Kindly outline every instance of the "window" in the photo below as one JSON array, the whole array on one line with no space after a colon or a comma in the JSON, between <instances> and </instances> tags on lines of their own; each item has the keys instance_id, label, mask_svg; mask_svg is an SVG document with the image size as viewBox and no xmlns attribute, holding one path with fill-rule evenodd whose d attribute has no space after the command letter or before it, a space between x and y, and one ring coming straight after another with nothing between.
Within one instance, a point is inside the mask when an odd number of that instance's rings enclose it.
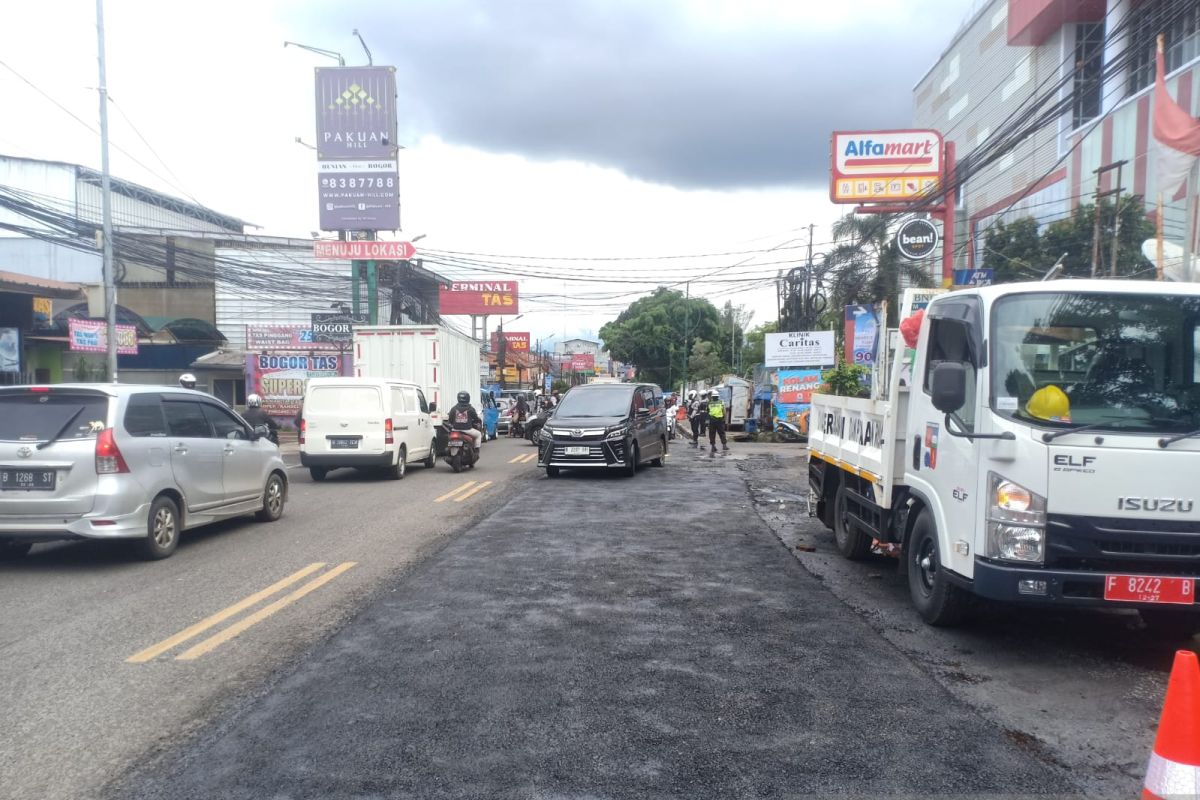
<instances>
[{"instance_id":1,"label":"window","mask_svg":"<svg viewBox=\"0 0 1200 800\"><path fill-rule=\"evenodd\" d=\"M164 418L161 397L156 394L147 393L130 396L127 406L124 419L124 426L129 435L137 437L158 436L166 436L167 430Z\"/></svg>"},{"instance_id":2,"label":"window","mask_svg":"<svg viewBox=\"0 0 1200 800\"><path fill-rule=\"evenodd\" d=\"M249 438L248 433L240 421L227 411L213 404L207 403L202 405L205 416L215 432L217 438L230 439L240 439L244 440Z\"/></svg>"},{"instance_id":3,"label":"window","mask_svg":"<svg viewBox=\"0 0 1200 800\"><path fill-rule=\"evenodd\" d=\"M417 403L417 394L415 389L410 387L406 387L402 390L405 398L405 407L408 412L415 413L419 407Z\"/></svg>"},{"instance_id":4,"label":"window","mask_svg":"<svg viewBox=\"0 0 1200 800\"><path fill-rule=\"evenodd\" d=\"M46 441L58 435L59 441L94 438L98 430L102 430L107 422L108 398L100 394L73 394L66 392L18 392L0 394L0 441Z\"/></svg>"},{"instance_id":5,"label":"window","mask_svg":"<svg viewBox=\"0 0 1200 800\"><path fill-rule=\"evenodd\" d=\"M359 413L363 414L381 411L381 395L379 389L374 386L322 386L313 389L307 396L305 413Z\"/></svg>"},{"instance_id":6,"label":"window","mask_svg":"<svg viewBox=\"0 0 1200 800\"><path fill-rule=\"evenodd\" d=\"M406 410L407 406L403 390L398 387L391 387L392 403L392 414L403 414Z\"/></svg>"},{"instance_id":7,"label":"window","mask_svg":"<svg viewBox=\"0 0 1200 800\"><path fill-rule=\"evenodd\" d=\"M1074 72L1072 86L1072 128L1078 128L1101 114L1103 90L1104 43L1104 22L1098 23L1081 23L1076 26L1076 40L1074 58Z\"/></svg>"},{"instance_id":8,"label":"window","mask_svg":"<svg viewBox=\"0 0 1200 800\"><path fill-rule=\"evenodd\" d=\"M429 413L429 408L425 397L421 391L417 388L416 394L420 410L423 413ZM483 405L488 405L488 400L492 398L490 394L485 394L483 397ZM494 400L491 404L494 405Z\"/></svg>"},{"instance_id":9,"label":"window","mask_svg":"<svg viewBox=\"0 0 1200 800\"><path fill-rule=\"evenodd\" d=\"M163 405L169 431L171 436L189 438L212 438L212 429L200 402L188 401L166 400Z\"/></svg>"},{"instance_id":10,"label":"window","mask_svg":"<svg viewBox=\"0 0 1200 800\"><path fill-rule=\"evenodd\" d=\"M1164 54L1165 68L1169 73L1200 56L1200 5L1195 4L1181 9L1177 4L1162 2L1145 2L1132 10L1127 44L1131 57L1128 82L1128 94L1132 95L1153 83L1155 79L1156 42L1158 33L1164 34Z\"/></svg>"},{"instance_id":11,"label":"window","mask_svg":"<svg viewBox=\"0 0 1200 800\"><path fill-rule=\"evenodd\" d=\"M948 362L964 364L967 368L966 400L962 408L956 411L968 430L974 430L975 416L976 379L977 373L970 345L970 334L967 325L957 320L935 318L931 320L924 386L925 393L930 393L930 381L933 370L938 364Z\"/></svg>"},{"instance_id":12,"label":"window","mask_svg":"<svg viewBox=\"0 0 1200 800\"><path fill-rule=\"evenodd\" d=\"M214 379L212 383L214 396L231 406L245 405L245 379Z\"/></svg>"}]
</instances>

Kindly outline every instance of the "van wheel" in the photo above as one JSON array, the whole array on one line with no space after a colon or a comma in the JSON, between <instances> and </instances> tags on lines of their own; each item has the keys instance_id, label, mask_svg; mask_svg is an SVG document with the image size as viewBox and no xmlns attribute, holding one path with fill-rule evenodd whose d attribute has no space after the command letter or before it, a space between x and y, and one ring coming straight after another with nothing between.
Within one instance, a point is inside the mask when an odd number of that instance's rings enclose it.
<instances>
[{"instance_id":1,"label":"van wheel","mask_svg":"<svg viewBox=\"0 0 1200 800\"><path fill-rule=\"evenodd\" d=\"M667 440L664 438L660 440L660 455L650 462L651 466L656 467L661 467L665 466L665 459L668 449Z\"/></svg>"},{"instance_id":2,"label":"van wheel","mask_svg":"<svg viewBox=\"0 0 1200 800\"><path fill-rule=\"evenodd\" d=\"M148 513L147 528L147 535L139 542L141 555L148 560L157 560L169 557L177 547L180 531L180 521L178 507L172 499L166 496L159 496L152 504Z\"/></svg>"},{"instance_id":3,"label":"van wheel","mask_svg":"<svg viewBox=\"0 0 1200 800\"><path fill-rule=\"evenodd\" d=\"M286 489L282 477L277 473L272 473L267 480L264 491L263 506L256 514L256 519L263 522L275 522L282 516L285 501Z\"/></svg>"},{"instance_id":4,"label":"van wheel","mask_svg":"<svg viewBox=\"0 0 1200 800\"><path fill-rule=\"evenodd\" d=\"M556 466L546 466L546 474L548 478L557 478L560 474L560 468Z\"/></svg>"},{"instance_id":5,"label":"van wheel","mask_svg":"<svg viewBox=\"0 0 1200 800\"><path fill-rule=\"evenodd\" d=\"M32 543L0 543L0 561L21 559L31 551Z\"/></svg>"},{"instance_id":6,"label":"van wheel","mask_svg":"<svg viewBox=\"0 0 1200 800\"><path fill-rule=\"evenodd\" d=\"M940 564L937 531L928 509L922 509L915 522L905 554L909 588L912 601L921 617L929 624L935 626L951 626L960 622L969 608L970 596L960 588L950 583L945 568Z\"/></svg>"},{"instance_id":7,"label":"van wheel","mask_svg":"<svg viewBox=\"0 0 1200 800\"><path fill-rule=\"evenodd\" d=\"M871 547L872 539L860 530L852 527L849 519L848 502L849 489L845 483L841 483L838 488L835 499L833 517L835 542L838 550L846 558L852 560L861 560L869 554Z\"/></svg>"},{"instance_id":8,"label":"van wheel","mask_svg":"<svg viewBox=\"0 0 1200 800\"><path fill-rule=\"evenodd\" d=\"M429 453L422 463L425 468L430 469L434 468L436 464L436 452L437 448L436 444L436 440L431 441Z\"/></svg>"},{"instance_id":9,"label":"van wheel","mask_svg":"<svg viewBox=\"0 0 1200 800\"><path fill-rule=\"evenodd\" d=\"M637 472L639 456L640 456L637 444L633 441L627 453L627 459L624 470L627 477L633 477Z\"/></svg>"},{"instance_id":10,"label":"van wheel","mask_svg":"<svg viewBox=\"0 0 1200 800\"><path fill-rule=\"evenodd\" d=\"M1200 631L1200 617L1190 612L1167 609L1140 609L1139 613L1148 631L1154 634L1170 640L1187 640Z\"/></svg>"},{"instance_id":11,"label":"van wheel","mask_svg":"<svg viewBox=\"0 0 1200 800\"><path fill-rule=\"evenodd\" d=\"M387 475L389 479L396 480L403 479L406 473L406 447L402 445L398 453L396 463L387 469Z\"/></svg>"},{"instance_id":12,"label":"van wheel","mask_svg":"<svg viewBox=\"0 0 1200 800\"><path fill-rule=\"evenodd\" d=\"M310 476L314 482L320 482L324 481L327 475L328 471L326 468L318 467L310 467Z\"/></svg>"}]
</instances>

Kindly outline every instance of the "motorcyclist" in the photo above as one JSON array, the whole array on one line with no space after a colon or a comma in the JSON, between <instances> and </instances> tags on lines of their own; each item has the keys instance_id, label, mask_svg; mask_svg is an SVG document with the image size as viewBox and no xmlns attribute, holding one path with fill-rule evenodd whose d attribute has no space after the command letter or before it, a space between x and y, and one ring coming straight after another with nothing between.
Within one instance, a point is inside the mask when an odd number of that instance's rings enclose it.
<instances>
[{"instance_id":1,"label":"motorcyclist","mask_svg":"<svg viewBox=\"0 0 1200 800\"><path fill-rule=\"evenodd\" d=\"M688 415L693 438L691 444L692 448L698 448L700 437L704 435L707 418L707 404L698 397L696 390L689 390L688 395Z\"/></svg>"},{"instance_id":2,"label":"motorcyclist","mask_svg":"<svg viewBox=\"0 0 1200 800\"><path fill-rule=\"evenodd\" d=\"M253 427L266 426L269 430L269 439L278 445L278 436L279 424L262 409L262 397L255 392L246 397L247 408L242 417Z\"/></svg>"},{"instance_id":3,"label":"motorcyclist","mask_svg":"<svg viewBox=\"0 0 1200 800\"><path fill-rule=\"evenodd\" d=\"M510 436L516 437L523 435L523 425L528 416L529 410L529 406L528 402L523 394L519 394L516 399L514 408L511 417L510 432Z\"/></svg>"},{"instance_id":4,"label":"motorcyclist","mask_svg":"<svg viewBox=\"0 0 1200 800\"><path fill-rule=\"evenodd\" d=\"M184 373L177 379L181 387L187 389L195 389L196 387L197 380L194 374L190 373Z\"/></svg>"},{"instance_id":5,"label":"motorcyclist","mask_svg":"<svg viewBox=\"0 0 1200 800\"><path fill-rule=\"evenodd\" d=\"M457 395L457 403L449 411L447 415L447 424L455 430L467 433L471 436L476 452L480 450L482 438L481 428L482 420L477 412L470 403L471 397L469 392L461 391Z\"/></svg>"}]
</instances>

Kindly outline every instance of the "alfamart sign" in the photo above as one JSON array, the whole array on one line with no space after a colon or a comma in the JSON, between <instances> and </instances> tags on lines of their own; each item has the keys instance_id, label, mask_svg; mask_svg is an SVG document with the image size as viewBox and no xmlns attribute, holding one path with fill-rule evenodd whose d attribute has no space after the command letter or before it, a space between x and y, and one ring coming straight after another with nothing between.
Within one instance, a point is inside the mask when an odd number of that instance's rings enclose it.
<instances>
[{"instance_id":1,"label":"alfamart sign","mask_svg":"<svg viewBox=\"0 0 1200 800\"><path fill-rule=\"evenodd\" d=\"M830 199L836 203L878 202L911 199L931 194L936 190L943 171L943 143L941 134L934 130L890 130L886 131L850 131L833 133L831 143L831 174Z\"/></svg>"}]
</instances>

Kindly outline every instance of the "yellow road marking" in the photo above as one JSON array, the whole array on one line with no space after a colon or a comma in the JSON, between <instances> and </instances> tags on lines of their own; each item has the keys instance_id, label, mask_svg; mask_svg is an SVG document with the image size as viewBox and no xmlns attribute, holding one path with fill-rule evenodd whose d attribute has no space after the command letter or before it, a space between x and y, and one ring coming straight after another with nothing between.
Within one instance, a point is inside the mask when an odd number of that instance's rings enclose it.
<instances>
[{"instance_id":1,"label":"yellow road marking","mask_svg":"<svg viewBox=\"0 0 1200 800\"><path fill-rule=\"evenodd\" d=\"M176 656L176 660L193 660L209 652L280 610L293 603L352 568L357 562L345 562L297 589L291 593L268 605Z\"/></svg>"},{"instance_id":2,"label":"yellow road marking","mask_svg":"<svg viewBox=\"0 0 1200 800\"><path fill-rule=\"evenodd\" d=\"M435 499L434 502L442 502L452 497L458 493L476 484L476 481L469 481L466 483L461 485L449 492Z\"/></svg>"},{"instance_id":3,"label":"yellow road marking","mask_svg":"<svg viewBox=\"0 0 1200 800\"><path fill-rule=\"evenodd\" d=\"M126 663L142 663L150 660L252 606L327 565L323 562L311 564L268 587L246 598L155 644L126 659Z\"/></svg>"},{"instance_id":4,"label":"yellow road marking","mask_svg":"<svg viewBox=\"0 0 1200 800\"><path fill-rule=\"evenodd\" d=\"M508 463L529 463L538 457L538 453L535 452L519 456Z\"/></svg>"},{"instance_id":5,"label":"yellow road marking","mask_svg":"<svg viewBox=\"0 0 1200 800\"><path fill-rule=\"evenodd\" d=\"M481 490L485 489L493 483L492 481L484 481L469 491L455 498L454 502L460 503L467 499Z\"/></svg>"},{"instance_id":6,"label":"yellow road marking","mask_svg":"<svg viewBox=\"0 0 1200 800\"><path fill-rule=\"evenodd\" d=\"M510 459L508 463L512 464L520 462L527 456L523 455L519 455L511 459Z\"/></svg>"}]
</instances>

